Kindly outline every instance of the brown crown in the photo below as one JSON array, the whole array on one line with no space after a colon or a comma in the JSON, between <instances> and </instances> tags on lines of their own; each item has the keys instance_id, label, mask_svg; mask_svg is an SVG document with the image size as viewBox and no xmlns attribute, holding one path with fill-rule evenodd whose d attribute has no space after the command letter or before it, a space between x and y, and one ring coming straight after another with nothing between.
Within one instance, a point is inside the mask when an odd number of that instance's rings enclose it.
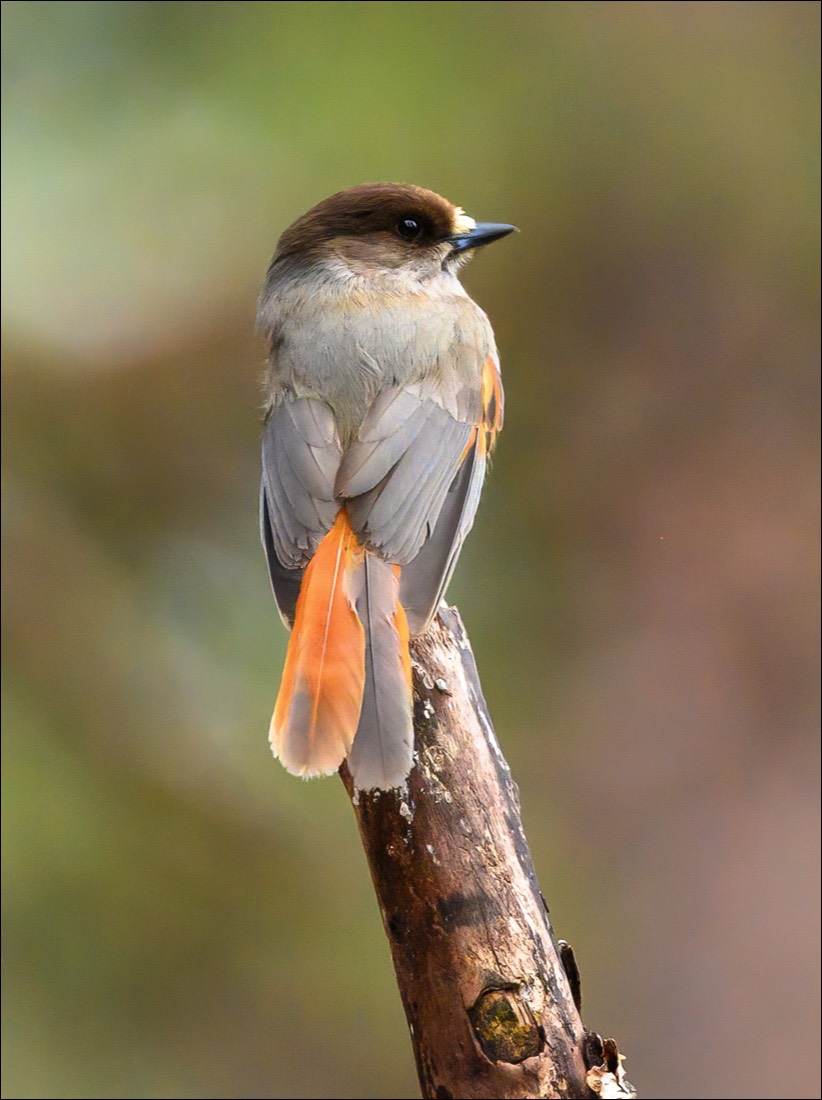
<instances>
[{"instance_id":1,"label":"brown crown","mask_svg":"<svg viewBox=\"0 0 822 1100\"><path fill-rule=\"evenodd\" d=\"M281 236L275 258L314 251L327 241L340 236L359 236L380 231L393 232L401 218L422 219L428 230L426 238L440 240L453 233L457 208L436 193L418 186L389 183L373 183L359 185L332 195L315 206L290 226Z\"/></svg>"}]
</instances>

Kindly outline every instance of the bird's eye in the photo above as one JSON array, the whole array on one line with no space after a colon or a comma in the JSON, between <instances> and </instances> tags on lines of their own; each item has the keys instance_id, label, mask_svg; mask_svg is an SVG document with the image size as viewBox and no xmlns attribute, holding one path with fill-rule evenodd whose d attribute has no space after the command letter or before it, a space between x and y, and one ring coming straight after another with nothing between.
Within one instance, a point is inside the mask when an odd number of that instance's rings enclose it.
<instances>
[{"instance_id":1,"label":"bird's eye","mask_svg":"<svg viewBox=\"0 0 822 1100\"><path fill-rule=\"evenodd\" d=\"M396 225L396 232L405 240L411 242L417 241L422 237L424 230L423 224L419 219L411 217L405 217L399 219Z\"/></svg>"}]
</instances>

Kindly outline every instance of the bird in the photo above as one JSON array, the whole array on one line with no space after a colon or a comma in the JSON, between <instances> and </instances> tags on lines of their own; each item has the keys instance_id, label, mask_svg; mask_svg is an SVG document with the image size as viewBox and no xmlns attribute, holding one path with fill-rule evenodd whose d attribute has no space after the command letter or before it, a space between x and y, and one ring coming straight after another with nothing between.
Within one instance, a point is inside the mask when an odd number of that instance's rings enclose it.
<instances>
[{"instance_id":1,"label":"bird","mask_svg":"<svg viewBox=\"0 0 822 1100\"><path fill-rule=\"evenodd\" d=\"M498 354L490 321L459 282L458 271L475 250L516 230L512 224L478 222L436 192L408 184L372 183L344 189L319 202L281 234L258 300L257 322L266 345L260 510L261 536L275 602L290 635L281 684L270 726L271 750L290 773L306 778L335 773L345 760L357 791L390 790L406 784L414 759L410 638L424 633L435 615L475 517L488 461L503 422L503 395Z\"/></svg>"}]
</instances>

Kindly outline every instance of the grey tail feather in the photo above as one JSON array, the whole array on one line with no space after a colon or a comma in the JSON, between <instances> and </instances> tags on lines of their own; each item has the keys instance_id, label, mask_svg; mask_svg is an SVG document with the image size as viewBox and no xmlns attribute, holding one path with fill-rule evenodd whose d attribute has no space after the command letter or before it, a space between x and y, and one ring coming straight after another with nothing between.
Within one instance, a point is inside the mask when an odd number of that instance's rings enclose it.
<instances>
[{"instance_id":1,"label":"grey tail feather","mask_svg":"<svg viewBox=\"0 0 822 1100\"><path fill-rule=\"evenodd\" d=\"M360 790L378 788L386 790L402 785L410 772L413 761L413 700L404 670L404 643L395 626L394 616L399 594L399 580L390 565L367 551L363 567L358 571L350 594L364 628L366 644L365 689L358 730L348 759L348 765L356 788Z\"/></svg>"}]
</instances>

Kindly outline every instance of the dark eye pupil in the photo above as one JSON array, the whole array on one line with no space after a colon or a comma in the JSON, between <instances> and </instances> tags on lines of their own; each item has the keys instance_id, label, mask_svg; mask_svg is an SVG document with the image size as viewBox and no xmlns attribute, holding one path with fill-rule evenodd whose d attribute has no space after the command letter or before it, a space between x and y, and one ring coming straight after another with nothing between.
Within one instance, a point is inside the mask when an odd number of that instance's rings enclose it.
<instances>
[{"instance_id":1,"label":"dark eye pupil","mask_svg":"<svg viewBox=\"0 0 822 1100\"><path fill-rule=\"evenodd\" d=\"M397 230L400 236L409 241L416 241L422 234L422 227L420 222L414 218L401 218L397 224Z\"/></svg>"}]
</instances>

